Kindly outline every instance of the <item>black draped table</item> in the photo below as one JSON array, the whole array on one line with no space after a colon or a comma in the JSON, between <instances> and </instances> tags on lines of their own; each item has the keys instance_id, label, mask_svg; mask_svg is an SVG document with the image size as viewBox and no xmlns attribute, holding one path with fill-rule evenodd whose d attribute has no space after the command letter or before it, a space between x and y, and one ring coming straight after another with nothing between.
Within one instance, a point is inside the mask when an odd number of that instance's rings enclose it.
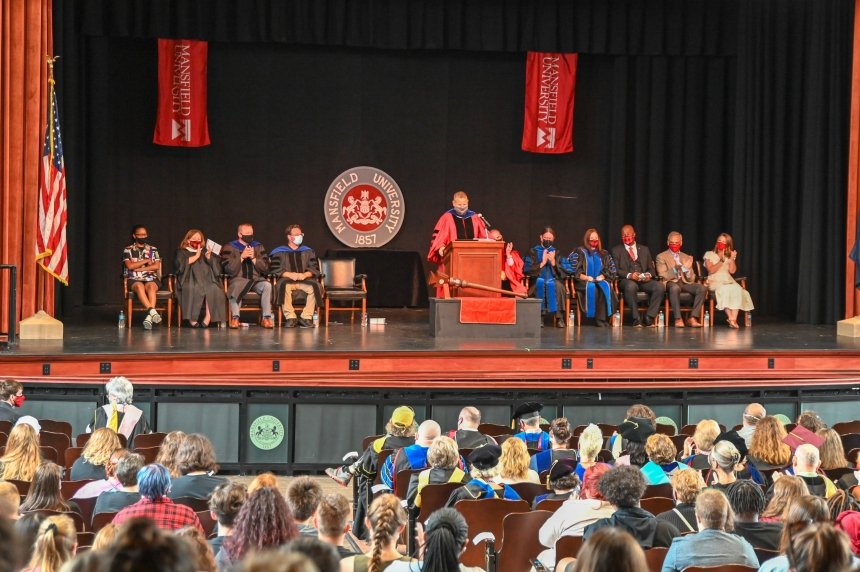
<instances>
[{"instance_id":1,"label":"black draped table","mask_svg":"<svg viewBox=\"0 0 860 572\"><path fill-rule=\"evenodd\" d=\"M328 249L325 258L356 258L356 273L367 274L368 307L429 307L428 290L421 256L418 252L380 249Z\"/></svg>"}]
</instances>

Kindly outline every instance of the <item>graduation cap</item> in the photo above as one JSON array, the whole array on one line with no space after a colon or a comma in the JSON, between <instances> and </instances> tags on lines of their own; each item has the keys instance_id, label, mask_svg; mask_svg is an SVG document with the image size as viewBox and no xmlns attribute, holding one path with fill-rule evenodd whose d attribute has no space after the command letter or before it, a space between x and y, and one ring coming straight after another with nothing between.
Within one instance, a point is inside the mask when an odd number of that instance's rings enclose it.
<instances>
[{"instance_id":1,"label":"graduation cap","mask_svg":"<svg viewBox=\"0 0 860 572\"><path fill-rule=\"evenodd\" d=\"M619 433L625 440L642 443L646 443L648 437L656 432L649 419L638 417L631 417L626 419L618 428Z\"/></svg>"},{"instance_id":2,"label":"graduation cap","mask_svg":"<svg viewBox=\"0 0 860 572\"><path fill-rule=\"evenodd\" d=\"M527 420L540 417L540 412L543 408L543 404L536 402L526 402L515 408L512 419L512 427L516 427L517 420Z\"/></svg>"},{"instance_id":3,"label":"graduation cap","mask_svg":"<svg viewBox=\"0 0 860 572\"><path fill-rule=\"evenodd\" d=\"M486 470L491 469L497 465L501 454L501 448L497 445L492 445L488 444L474 449L468 458L469 463L480 470Z\"/></svg>"},{"instance_id":4,"label":"graduation cap","mask_svg":"<svg viewBox=\"0 0 860 572\"><path fill-rule=\"evenodd\" d=\"M715 438L714 443L726 440L732 443L738 451L743 459L748 453L748 448L744 439L739 435L737 431L731 430L733 431L728 431L722 432Z\"/></svg>"},{"instance_id":5,"label":"graduation cap","mask_svg":"<svg viewBox=\"0 0 860 572\"><path fill-rule=\"evenodd\" d=\"M790 446L792 453L801 445L806 444L810 444L820 449L825 439L801 425L797 425L794 429L783 438L782 441Z\"/></svg>"},{"instance_id":6,"label":"graduation cap","mask_svg":"<svg viewBox=\"0 0 860 572\"><path fill-rule=\"evenodd\" d=\"M554 461L547 474L547 489L551 491L551 482L565 477L573 473L574 473L577 462L573 459L560 459L555 461Z\"/></svg>"}]
</instances>

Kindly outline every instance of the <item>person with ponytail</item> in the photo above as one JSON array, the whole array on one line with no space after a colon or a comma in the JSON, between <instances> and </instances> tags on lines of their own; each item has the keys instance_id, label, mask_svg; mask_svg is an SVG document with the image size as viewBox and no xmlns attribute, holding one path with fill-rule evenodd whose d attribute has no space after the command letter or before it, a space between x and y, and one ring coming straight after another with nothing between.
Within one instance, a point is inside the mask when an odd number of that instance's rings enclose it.
<instances>
[{"instance_id":1,"label":"person with ponytail","mask_svg":"<svg viewBox=\"0 0 860 572\"><path fill-rule=\"evenodd\" d=\"M389 569L393 563L400 561L411 562L410 558L399 553L396 548L399 537L408 523L408 517L401 505L399 497L389 494L384 494L374 500L368 511L366 523L371 532L371 545L370 552L346 558L341 561L341 572L379 572Z\"/></svg>"},{"instance_id":2,"label":"person with ponytail","mask_svg":"<svg viewBox=\"0 0 860 572\"><path fill-rule=\"evenodd\" d=\"M550 469L553 464L560 460L569 460L578 461L579 456L577 450L569 448L569 441L572 435L570 424L567 418L561 417L553 420L550 424L549 433L551 445L551 449L547 450L541 451L531 457L530 464L530 468L539 474Z\"/></svg>"},{"instance_id":3,"label":"person with ponytail","mask_svg":"<svg viewBox=\"0 0 860 572\"><path fill-rule=\"evenodd\" d=\"M62 565L73 558L77 547L77 541L75 525L71 518L65 515L55 515L47 518L41 523L37 535L32 557L27 566L21 572L58 572Z\"/></svg>"},{"instance_id":4,"label":"person with ponytail","mask_svg":"<svg viewBox=\"0 0 860 572\"><path fill-rule=\"evenodd\" d=\"M736 467L741 461L741 455L735 445L729 441L719 441L708 454L708 462L710 466L710 471L706 480L710 485L711 488L719 489L725 493L730 485L737 481Z\"/></svg>"},{"instance_id":5,"label":"person with ponytail","mask_svg":"<svg viewBox=\"0 0 860 572\"><path fill-rule=\"evenodd\" d=\"M426 531L422 531L419 523L418 538L421 558L420 562L407 562L401 561L395 562L389 566L386 572L483 572L483 568L466 566L460 563L459 558L465 549L469 539L468 526L464 518L457 510L450 508L442 508L431 514L426 522Z\"/></svg>"}]
</instances>

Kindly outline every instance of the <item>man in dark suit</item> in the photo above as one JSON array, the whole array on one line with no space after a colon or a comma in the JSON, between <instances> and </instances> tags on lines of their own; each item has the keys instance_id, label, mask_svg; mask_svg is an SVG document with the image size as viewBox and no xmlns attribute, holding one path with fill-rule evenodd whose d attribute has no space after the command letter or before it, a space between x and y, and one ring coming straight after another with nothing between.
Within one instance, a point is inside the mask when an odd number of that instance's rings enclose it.
<instances>
[{"instance_id":1,"label":"man in dark suit","mask_svg":"<svg viewBox=\"0 0 860 572\"><path fill-rule=\"evenodd\" d=\"M10 379L0 382L0 420L9 421L14 425L21 415L17 410L21 407L24 401L23 390L23 385L19 382Z\"/></svg>"},{"instance_id":2,"label":"man in dark suit","mask_svg":"<svg viewBox=\"0 0 860 572\"><path fill-rule=\"evenodd\" d=\"M648 293L649 304L644 323L645 327L655 327L658 314L665 295L665 286L655 279L657 275L654 262L648 247L637 243L635 230L632 225L624 225L621 230L622 243L614 247L611 253L616 262L619 281L619 288L623 297L625 305L631 309L634 327L642 327L638 312L637 293L641 291Z\"/></svg>"}]
</instances>

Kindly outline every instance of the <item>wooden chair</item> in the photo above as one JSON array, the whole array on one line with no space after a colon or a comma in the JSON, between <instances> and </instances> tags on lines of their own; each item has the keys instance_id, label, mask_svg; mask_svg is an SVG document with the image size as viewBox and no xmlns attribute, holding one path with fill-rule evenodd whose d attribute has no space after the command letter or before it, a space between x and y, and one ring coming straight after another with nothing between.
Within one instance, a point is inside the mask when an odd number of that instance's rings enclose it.
<instances>
[{"instance_id":1,"label":"wooden chair","mask_svg":"<svg viewBox=\"0 0 860 572\"><path fill-rule=\"evenodd\" d=\"M408 469L399 471L395 474L393 494L404 500L407 498L407 492L412 475L417 475L424 469Z\"/></svg>"},{"instance_id":2,"label":"wooden chair","mask_svg":"<svg viewBox=\"0 0 860 572\"><path fill-rule=\"evenodd\" d=\"M858 457L860 457L860 448L850 449L846 455L846 458L855 468L858 461Z\"/></svg>"},{"instance_id":3,"label":"wooden chair","mask_svg":"<svg viewBox=\"0 0 860 572\"><path fill-rule=\"evenodd\" d=\"M92 480L79 480L75 481L61 481L60 486L62 498L68 500L72 498L76 492L88 484L95 481Z\"/></svg>"},{"instance_id":4,"label":"wooden chair","mask_svg":"<svg viewBox=\"0 0 860 572\"><path fill-rule=\"evenodd\" d=\"M167 435L167 433L159 432L154 432L147 434L140 434L136 435L133 444L135 450L144 448L159 447L162 443Z\"/></svg>"},{"instance_id":5,"label":"wooden chair","mask_svg":"<svg viewBox=\"0 0 860 572\"><path fill-rule=\"evenodd\" d=\"M857 448L860 448L860 433L850 433L848 434L840 435L844 451L850 451Z\"/></svg>"},{"instance_id":6,"label":"wooden chair","mask_svg":"<svg viewBox=\"0 0 860 572\"><path fill-rule=\"evenodd\" d=\"M600 429L603 436L605 438L612 436L613 434L617 432L618 426L614 424L598 423L597 426Z\"/></svg>"},{"instance_id":7,"label":"wooden chair","mask_svg":"<svg viewBox=\"0 0 860 572\"><path fill-rule=\"evenodd\" d=\"M95 537L95 533L91 532L85 532L77 531L77 542L78 546L85 546L89 547L92 546Z\"/></svg>"},{"instance_id":8,"label":"wooden chair","mask_svg":"<svg viewBox=\"0 0 860 572\"><path fill-rule=\"evenodd\" d=\"M544 499L535 506L535 510L549 511L553 513L559 509L565 501L561 499Z\"/></svg>"},{"instance_id":9,"label":"wooden chair","mask_svg":"<svg viewBox=\"0 0 860 572\"><path fill-rule=\"evenodd\" d=\"M361 451L358 452L360 454L364 451L376 440L381 437L383 437L386 435L373 435L367 436L362 440L362 444Z\"/></svg>"},{"instance_id":10,"label":"wooden chair","mask_svg":"<svg viewBox=\"0 0 860 572\"><path fill-rule=\"evenodd\" d=\"M514 430L510 426L490 423L480 423L477 430L482 434L491 436L506 435L504 434L510 435L514 434Z\"/></svg>"},{"instance_id":11,"label":"wooden chair","mask_svg":"<svg viewBox=\"0 0 860 572\"><path fill-rule=\"evenodd\" d=\"M85 526L85 530L90 531L92 530L92 521L93 513L98 497L90 497L86 498L76 498L74 501L80 509L82 518Z\"/></svg>"},{"instance_id":12,"label":"wooden chair","mask_svg":"<svg viewBox=\"0 0 860 572\"><path fill-rule=\"evenodd\" d=\"M508 572L529 572L531 568L531 561L539 555L545 548L538 539L538 531L552 514L548 511L537 510L532 512L508 514L503 520L503 541L502 548L497 551L497 570Z\"/></svg>"},{"instance_id":13,"label":"wooden chair","mask_svg":"<svg viewBox=\"0 0 860 572\"><path fill-rule=\"evenodd\" d=\"M60 433L66 435L71 439L72 432L72 428L71 424L65 421L59 421L47 419L40 419L39 422L41 429L40 434L49 431L53 433Z\"/></svg>"},{"instance_id":14,"label":"wooden chair","mask_svg":"<svg viewBox=\"0 0 860 572\"><path fill-rule=\"evenodd\" d=\"M159 446L155 447L137 448L134 451L134 452L143 456L145 464L150 464L154 463L160 450Z\"/></svg>"},{"instance_id":15,"label":"wooden chair","mask_svg":"<svg viewBox=\"0 0 860 572\"><path fill-rule=\"evenodd\" d=\"M427 484L421 491L421 505L418 514L416 518L416 522L424 523L429 516L437 510L445 506L452 493L464 484L450 482L441 484Z\"/></svg>"},{"instance_id":16,"label":"wooden chair","mask_svg":"<svg viewBox=\"0 0 860 572\"><path fill-rule=\"evenodd\" d=\"M706 566L691 566L684 569L684 572L756 572L759 568L736 564L730 564L726 565Z\"/></svg>"},{"instance_id":17,"label":"wooden chair","mask_svg":"<svg viewBox=\"0 0 860 572\"><path fill-rule=\"evenodd\" d=\"M540 484L528 482L520 482L509 486L518 493L522 499L531 505L536 497L549 492L546 486Z\"/></svg>"},{"instance_id":18,"label":"wooden chair","mask_svg":"<svg viewBox=\"0 0 860 572\"><path fill-rule=\"evenodd\" d=\"M175 504L187 506L196 512L207 511L209 510L208 499L203 498L183 497L178 497L172 499Z\"/></svg>"},{"instance_id":19,"label":"wooden chair","mask_svg":"<svg viewBox=\"0 0 860 572\"><path fill-rule=\"evenodd\" d=\"M670 437L674 436L676 432L676 428L672 425L657 423L656 430L657 433L669 436Z\"/></svg>"},{"instance_id":20,"label":"wooden chair","mask_svg":"<svg viewBox=\"0 0 860 572\"><path fill-rule=\"evenodd\" d=\"M0 432L0 447L5 447L8 441L8 434L6 433Z\"/></svg>"},{"instance_id":21,"label":"wooden chair","mask_svg":"<svg viewBox=\"0 0 860 572\"><path fill-rule=\"evenodd\" d=\"M360 312L359 316L366 314L367 293L366 280L366 274L355 274L356 259L350 259L321 259L322 284L324 296L325 324L329 324L329 313L333 311L350 312L350 322L354 323L355 314ZM343 306L345 302L349 302L349 307ZM355 302L360 302L360 307L355 306Z\"/></svg>"},{"instance_id":22,"label":"wooden chair","mask_svg":"<svg viewBox=\"0 0 860 572\"><path fill-rule=\"evenodd\" d=\"M640 499L640 507L645 510L656 516L657 515L675 508L675 502L672 498L660 497L650 497Z\"/></svg>"},{"instance_id":23,"label":"wooden chair","mask_svg":"<svg viewBox=\"0 0 860 572\"><path fill-rule=\"evenodd\" d=\"M714 327L715 321L715 296L709 290L707 303L708 303L710 315L710 322L709 327ZM747 278L743 276L733 278L745 291L747 288ZM750 313L740 310L738 316L740 318L740 313L744 313L744 323L745 327L749 327L751 325L750 320ZM740 320L737 321L740 323Z\"/></svg>"},{"instance_id":24,"label":"wooden chair","mask_svg":"<svg viewBox=\"0 0 860 572\"><path fill-rule=\"evenodd\" d=\"M40 446L40 450L41 456L43 460L50 461L55 463L60 464L60 459L59 455L57 451L54 447L46 446Z\"/></svg>"},{"instance_id":25,"label":"wooden chair","mask_svg":"<svg viewBox=\"0 0 860 572\"><path fill-rule=\"evenodd\" d=\"M96 533L102 528L107 525L111 523L117 514L117 512L104 512L100 513L96 513L92 518L92 531Z\"/></svg>"},{"instance_id":26,"label":"wooden chair","mask_svg":"<svg viewBox=\"0 0 860 572\"><path fill-rule=\"evenodd\" d=\"M854 420L852 421L841 422L835 423L832 427L832 429L841 435L855 433L860 433L860 420Z\"/></svg>"},{"instance_id":27,"label":"wooden chair","mask_svg":"<svg viewBox=\"0 0 860 572\"><path fill-rule=\"evenodd\" d=\"M21 514L34 513L39 513L48 516L65 515L72 519L74 523L77 532L86 532L87 528L83 521L82 515L76 512L68 511L40 510L36 510L32 511L28 511Z\"/></svg>"},{"instance_id":28,"label":"wooden chair","mask_svg":"<svg viewBox=\"0 0 860 572\"><path fill-rule=\"evenodd\" d=\"M696 318L700 324L704 325L704 318L705 304L711 296L710 292L704 282L700 261L695 261L696 283L706 286L704 301ZM692 314L693 305L695 298L693 294L682 291L679 294L679 310L683 319L685 312L688 319ZM665 327L674 322L671 311L668 288L668 283L662 280L661 281L666 287L666 293L664 299L664 305ZM711 308L711 316L713 316L713 308Z\"/></svg>"},{"instance_id":29,"label":"wooden chair","mask_svg":"<svg viewBox=\"0 0 860 572\"><path fill-rule=\"evenodd\" d=\"M212 517L211 511L207 509L208 510L198 511L196 513L200 521L204 531L204 536L208 538L212 537L217 531L217 520Z\"/></svg>"},{"instance_id":30,"label":"wooden chair","mask_svg":"<svg viewBox=\"0 0 860 572\"><path fill-rule=\"evenodd\" d=\"M557 562L563 558L576 558L583 544L583 537L566 535L567 536L562 536L555 542L556 562Z\"/></svg>"},{"instance_id":31,"label":"wooden chair","mask_svg":"<svg viewBox=\"0 0 860 572\"><path fill-rule=\"evenodd\" d=\"M27 481L8 479L7 482L14 484L18 490L19 495L23 497L27 495L31 482Z\"/></svg>"},{"instance_id":32,"label":"wooden chair","mask_svg":"<svg viewBox=\"0 0 860 572\"><path fill-rule=\"evenodd\" d=\"M388 449L383 449L377 454L377 459L376 466L377 472L373 482L374 486L382 483L381 477L382 469L388 457L394 453L394 450Z\"/></svg>"},{"instance_id":33,"label":"wooden chair","mask_svg":"<svg viewBox=\"0 0 860 572\"><path fill-rule=\"evenodd\" d=\"M639 315L635 316L641 323L643 319L640 315L647 313L650 293L637 290L636 297L637 304L636 309L630 311L636 311ZM619 281L614 281L612 286L616 293L618 300L618 309L622 322L621 326L623 326L623 322L625 309L625 302L623 294L618 286ZM668 319L668 313L664 311L664 327ZM654 321L659 319L655 316Z\"/></svg>"},{"instance_id":34,"label":"wooden chair","mask_svg":"<svg viewBox=\"0 0 860 572\"><path fill-rule=\"evenodd\" d=\"M64 465L67 471L71 471L71 468L75 461L81 456L84 447L68 447L64 452Z\"/></svg>"},{"instance_id":35,"label":"wooden chair","mask_svg":"<svg viewBox=\"0 0 860 572\"><path fill-rule=\"evenodd\" d=\"M670 436L670 440L674 443L675 447L678 452L677 458L680 458L683 453L684 449L684 444L686 440L689 436L685 434L678 434Z\"/></svg>"},{"instance_id":36,"label":"wooden chair","mask_svg":"<svg viewBox=\"0 0 860 572\"><path fill-rule=\"evenodd\" d=\"M670 483L662 483L664 484L647 485L642 499L649 498L659 497L670 498L673 496L673 491Z\"/></svg>"},{"instance_id":37,"label":"wooden chair","mask_svg":"<svg viewBox=\"0 0 860 572\"><path fill-rule=\"evenodd\" d=\"M173 312L173 306L175 297L174 290L174 275L168 274L162 278L162 287L156 292L156 304L155 309L160 313L166 311L166 326L169 328L172 322ZM133 291L128 287L128 278L123 276L122 280L123 288L123 297L126 302L125 315L125 321L127 329L132 327L132 316L133 310L137 309L144 310L144 308Z\"/></svg>"},{"instance_id":38,"label":"wooden chair","mask_svg":"<svg viewBox=\"0 0 860 572\"><path fill-rule=\"evenodd\" d=\"M838 480L843 476L854 471L854 469L845 467L839 467L841 468L830 469L822 471L828 478L835 483Z\"/></svg>"},{"instance_id":39,"label":"wooden chair","mask_svg":"<svg viewBox=\"0 0 860 572\"><path fill-rule=\"evenodd\" d=\"M665 547L654 547L644 551L649 572L661 572L664 560L669 548Z\"/></svg>"},{"instance_id":40,"label":"wooden chair","mask_svg":"<svg viewBox=\"0 0 860 572\"><path fill-rule=\"evenodd\" d=\"M470 538L474 539L479 533L490 532L495 536L496 551L503 549L503 518L509 514L530 512L530 508L527 502L520 500L516 501L493 498L494 499L470 500L460 500L455 505L455 509L459 511L467 522ZM485 567L485 549L486 541L482 541L476 544L470 540L467 544L466 550L461 554L460 562L467 566Z\"/></svg>"},{"instance_id":41,"label":"wooden chair","mask_svg":"<svg viewBox=\"0 0 860 572\"><path fill-rule=\"evenodd\" d=\"M13 423L10 421L6 420L2 420L1 422L0 420L0 432L6 433L8 435L13 427Z\"/></svg>"},{"instance_id":42,"label":"wooden chair","mask_svg":"<svg viewBox=\"0 0 860 572\"><path fill-rule=\"evenodd\" d=\"M240 308L240 322L242 312L259 312L257 323L262 322L262 307L260 295L254 291L249 291L242 299L242 305ZM229 277L226 275L222 275L222 282L224 293L227 298L226 305L226 312L228 323L232 318L232 310L230 309L228 287ZM268 281L272 284L272 313L277 315L279 319L278 323L280 324L280 317L282 314L275 306L275 281L271 275L267 275L264 279Z\"/></svg>"},{"instance_id":43,"label":"wooden chair","mask_svg":"<svg viewBox=\"0 0 860 572\"><path fill-rule=\"evenodd\" d=\"M93 433L83 433L79 434L75 437L75 447L84 447L89 440Z\"/></svg>"},{"instance_id":44,"label":"wooden chair","mask_svg":"<svg viewBox=\"0 0 860 572\"><path fill-rule=\"evenodd\" d=\"M46 446L51 447L56 451L58 459L64 459L65 452L71 445L71 438L66 434L47 431L43 428L40 432L39 437L40 446Z\"/></svg>"},{"instance_id":45,"label":"wooden chair","mask_svg":"<svg viewBox=\"0 0 860 572\"><path fill-rule=\"evenodd\" d=\"M571 277L565 277L563 283L565 294L564 321L569 320L571 305L571 300L576 298L576 292ZM531 281L533 277L529 276L525 276L523 281L527 291L530 290ZM576 307L576 316L577 326L581 325L581 312L577 304ZM556 325L557 319L557 315L553 315L553 325Z\"/></svg>"},{"instance_id":46,"label":"wooden chair","mask_svg":"<svg viewBox=\"0 0 860 572\"><path fill-rule=\"evenodd\" d=\"M696 424L689 424L682 426L678 434L682 434L688 437L692 437L694 435L696 428Z\"/></svg>"}]
</instances>

